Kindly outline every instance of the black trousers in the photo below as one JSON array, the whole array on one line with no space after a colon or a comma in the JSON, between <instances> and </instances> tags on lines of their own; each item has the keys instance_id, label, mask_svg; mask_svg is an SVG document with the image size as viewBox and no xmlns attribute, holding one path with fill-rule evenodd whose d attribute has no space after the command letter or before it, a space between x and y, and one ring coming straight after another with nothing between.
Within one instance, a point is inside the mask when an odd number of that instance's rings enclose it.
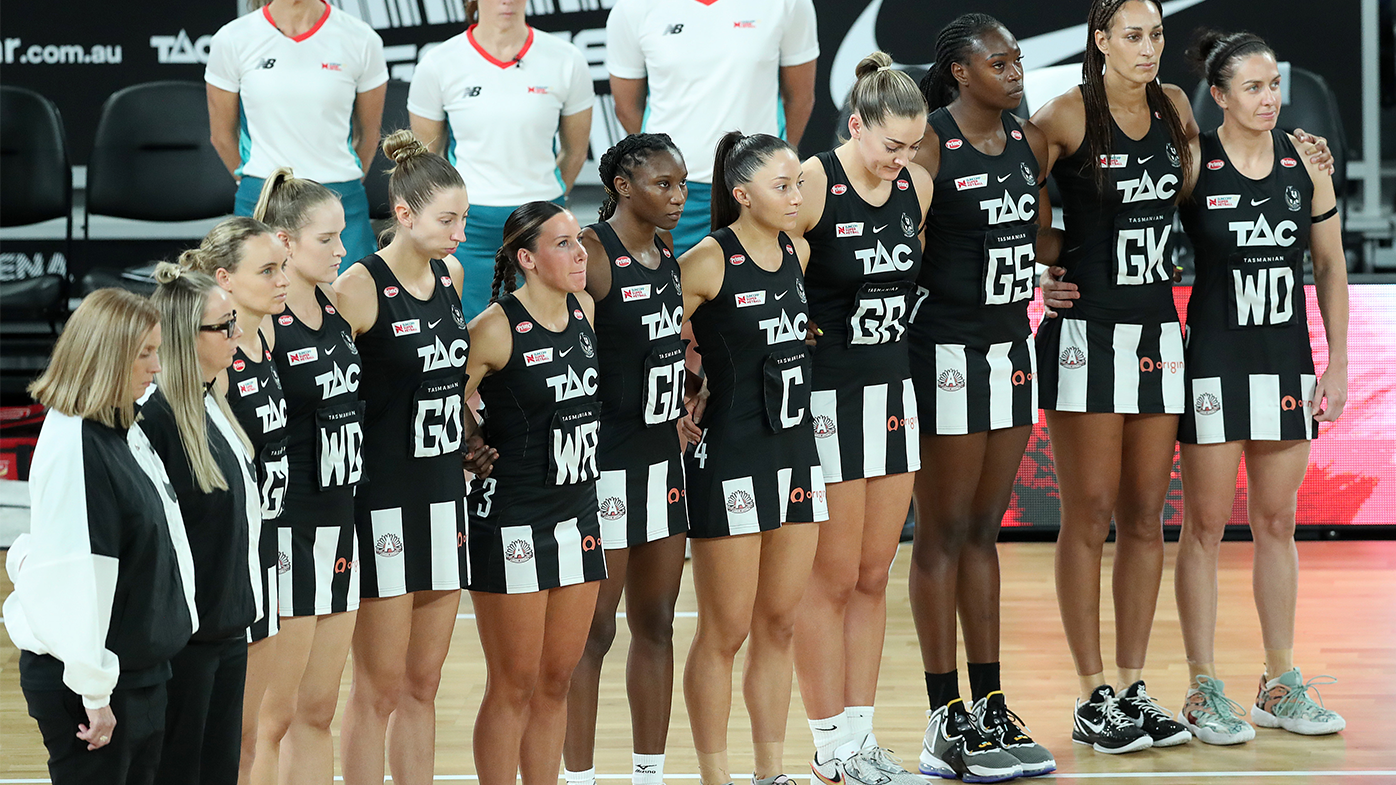
<instances>
[{"instance_id":1,"label":"black trousers","mask_svg":"<svg viewBox=\"0 0 1396 785\"><path fill-rule=\"evenodd\" d=\"M154 782L159 785L236 785L240 755L242 714L248 645L244 636L211 642L191 642L170 661L173 673L168 685L168 707L166 712L163 752Z\"/></svg>"},{"instance_id":2,"label":"black trousers","mask_svg":"<svg viewBox=\"0 0 1396 785\"><path fill-rule=\"evenodd\" d=\"M29 713L37 722L49 755L48 768L53 785L148 785L153 782L161 755L166 713L166 685L162 683L146 687L114 690L111 696L110 706L117 723L110 742L97 750L87 751L88 742L76 738L79 724L88 725L89 721L80 696L68 689L23 689Z\"/></svg>"}]
</instances>

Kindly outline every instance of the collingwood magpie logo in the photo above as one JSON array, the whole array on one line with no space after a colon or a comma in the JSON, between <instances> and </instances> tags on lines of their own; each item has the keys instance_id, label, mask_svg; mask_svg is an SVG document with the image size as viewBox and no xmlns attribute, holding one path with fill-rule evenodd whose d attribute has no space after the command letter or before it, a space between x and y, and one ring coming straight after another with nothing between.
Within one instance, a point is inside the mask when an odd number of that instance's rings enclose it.
<instances>
[{"instance_id":1,"label":"collingwood magpie logo","mask_svg":"<svg viewBox=\"0 0 1396 785\"><path fill-rule=\"evenodd\" d=\"M598 511L601 518L608 520L617 520L626 515L626 506L618 497L608 497L600 503Z\"/></svg>"},{"instance_id":2,"label":"collingwood magpie logo","mask_svg":"<svg viewBox=\"0 0 1396 785\"><path fill-rule=\"evenodd\" d=\"M1211 415L1221 411L1221 404L1217 397L1210 393L1203 393L1197 397L1195 404L1195 409L1198 414L1203 415Z\"/></svg>"},{"instance_id":3,"label":"collingwood magpie logo","mask_svg":"<svg viewBox=\"0 0 1396 785\"><path fill-rule=\"evenodd\" d=\"M907 238L915 237L917 233L915 224L910 215L902 212L901 219L901 227L904 234Z\"/></svg>"},{"instance_id":4,"label":"collingwood magpie logo","mask_svg":"<svg viewBox=\"0 0 1396 785\"><path fill-rule=\"evenodd\" d=\"M796 279L795 286L797 294L801 303L807 303L807 296L801 279Z\"/></svg>"},{"instance_id":5,"label":"collingwood magpie logo","mask_svg":"<svg viewBox=\"0 0 1396 785\"><path fill-rule=\"evenodd\" d=\"M1296 212L1301 209L1301 198L1299 193L1294 186L1286 186L1285 193L1285 198L1287 206L1290 211Z\"/></svg>"},{"instance_id":6,"label":"collingwood magpie logo","mask_svg":"<svg viewBox=\"0 0 1396 785\"><path fill-rule=\"evenodd\" d=\"M453 304L451 307L452 318L457 325L459 329L465 330L467 329L467 325L460 307Z\"/></svg>"},{"instance_id":7,"label":"collingwood magpie logo","mask_svg":"<svg viewBox=\"0 0 1396 785\"><path fill-rule=\"evenodd\" d=\"M358 356L359 352L353 338L351 336L347 331L341 331L341 335L352 353Z\"/></svg>"},{"instance_id":8,"label":"collingwood magpie logo","mask_svg":"<svg viewBox=\"0 0 1396 785\"><path fill-rule=\"evenodd\" d=\"M1172 166L1176 168L1181 168L1181 162L1179 154L1177 150L1172 143L1166 143L1166 154Z\"/></svg>"},{"instance_id":9,"label":"collingwood magpie logo","mask_svg":"<svg viewBox=\"0 0 1396 785\"><path fill-rule=\"evenodd\" d=\"M587 334L583 333L579 337L579 343L583 353L586 357L591 358L595 356L595 349L591 340Z\"/></svg>"},{"instance_id":10,"label":"collingwood magpie logo","mask_svg":"<svg viewBox=\"0 0 1396 785\"><path fill-rule=\"evenodd\" d=\"M1036 179L1030 167L1025 163L1020 163L1020 172L1026 182L1029 186L1036 186L1037 184Z\"/></svg>"},{"instance_id":11,"label":"collingwood magpie logo","mask_svg":"<svg viewBox=\"0 0 1396 785\"><path fill-rule=\"evenodd\" d=\"M1082 367L1086 364L1086 358L1084 352L1078 348L1073 346L1063 349L1059 357L1059 363L1063 368L1074 369Z\"/></svg>"},{"instance_id":12,"label":"collingwood magpie logo","mask_svg":"<svg viewBox=\"0 0 1396 785\"><path fill-rule=\"evenodd\" d=\"M747 492L743 490L737 490L730 494L727 499L726 506L727 510L732 513L737 514L745 513L754 511L755 503L753 497Z\"/></svg>"}]
</instances>

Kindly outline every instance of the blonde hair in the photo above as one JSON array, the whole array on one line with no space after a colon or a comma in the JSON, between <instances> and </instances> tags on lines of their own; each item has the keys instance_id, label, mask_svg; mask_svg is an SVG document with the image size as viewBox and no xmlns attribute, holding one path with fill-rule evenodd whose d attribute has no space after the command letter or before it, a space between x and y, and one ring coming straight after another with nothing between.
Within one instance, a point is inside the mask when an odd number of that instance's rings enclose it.
<instances>
[{"instance_id":1,"label":"blonde hair","mask_svg":"<svg viewBox=\"0 0 1396 785\"><path fill-rule=\"evenodd\" d=\"M241 262L247 241L262 234L274 234L272 229L258 219L244 216L235 216L218 223L203 239L198 247L186 250L178 258L178 266L212 276L221 268L235 273Z\"/></svg>"},{"instance_id":2,"label":"blonde hair","mask_svg":"<svg viewBox=\"0 0 1396 785\"><path fill-rule=\"evenodd\" d=\"M228 490L228 483L216 463L209 448L207 421L203 400L205 395L213 396L215 403L231 424L248 456L252 455L252 445L227 403L226 396L215 388L206 392L197 351L200 328L210 292L217 288L217 282L207 274L182 268L179 264L164 262L156 266L155 277L159 285L150 300L158 310L163 327L162 370L158 377L158 384L171 408L184 450L196 482L202 492L208 493L215 489Z\"/></svg>"},{"instance_id":3,"label":"blonde hair","mask_svg":"<svg viewBox=\"0 0 1396 785\"><path fill-rule=\"evenodd\" d=\"M458 171L440 155L433 153L408 129L392 132L382 143L383 153L396 164L389 174L389 194L392 205L402 201L413 213L419 212L438 190L455 187L465 188L465 184Z\"/></svg>"},{"instance_id":4,"label":"blonde hair","mask_svg":"<svg viewBox=\"0 0 1396 785\"><path fill-rule=\"evenodd\" d=\"M292 169L280 166L266 179L252 214L254 219L263 223L272 231L283 231L292 236L297 236L309 221L309 214L312 209L327 201L340 199L336 193L318 182L294 177Z\"/></svg>"},{"instance_id":5,"label":"blonde hair","mask_svg":"<svg viewBox=\"0 0 1396 785\"><path fill-rule=\"evenodd\" d=\"M890 117L926 119L927 105L924 97L914 81L906 74L893 68L892 58L886 52L876 51L861 59L855 70L857 80L850 93L849 103L853 112L859 115L865 125L881 125Z\"/></svg>"},{"instance_id":6,"label":"blonde hair","mask_svg":"<svg viewBox=\"0 0 1396 785\"><path fill-rule=\"evenodd\" d=\"M85 298L69 319L53 350L48 367L39 378L29 385L28 392L39 403L63 414L91 420L112 428L129 429L135 421L134 398L131 391L132 369L146 336L160 321L159 312L149 300L126 290L109 288L96 291Z\"/></svg>"}]
</instances>

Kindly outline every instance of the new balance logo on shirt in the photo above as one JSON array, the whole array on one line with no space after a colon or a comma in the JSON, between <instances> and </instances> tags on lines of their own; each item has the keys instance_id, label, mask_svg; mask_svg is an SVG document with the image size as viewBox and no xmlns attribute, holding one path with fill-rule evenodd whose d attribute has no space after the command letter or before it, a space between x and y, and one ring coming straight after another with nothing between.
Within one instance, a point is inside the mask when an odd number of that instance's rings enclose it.
<instances>
[{"instance_id":1,"label":"new balance logo on shirt","mask_svg":"<svg viewBox=\"0 0 1396 785\"><path fill-rule=\"evenodd\" d=\"M262 60L258 66L257 65L258 69L271 69L275 66L276 60L275 58L267 58Z\"/></svg>"}]
</instances>

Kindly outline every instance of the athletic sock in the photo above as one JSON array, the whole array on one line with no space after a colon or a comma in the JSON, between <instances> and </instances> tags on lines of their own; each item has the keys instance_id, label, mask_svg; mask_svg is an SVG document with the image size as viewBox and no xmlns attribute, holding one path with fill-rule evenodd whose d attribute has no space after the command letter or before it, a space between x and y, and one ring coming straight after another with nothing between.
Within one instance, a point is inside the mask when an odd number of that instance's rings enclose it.
<instances>
[{"instance_id":1,"label":"athletic sock","mask_svg":"<svg viewBox=\"0 0 1396 785\"><path fill-rule=\"evenodd\" d=\"M816 750L816 760L821 763L827 763L835 756L838 748L852 738L852 732L849 721L844 711L832 717L821 719L808 720Z\"/></svg>"},{"instance_id":2,"label":"athletic sock","mask_svg":"<svg viewBox=\"0 0 1396 785\"><path fill-rule=\"evenodd\" d=\"M593 767L583 771L573 771L564 769L564 776L566 785L596 785L596 775L595 768Z\"/></svg>"},{"instance_id":3,"label":"athletic sock","mask_svg":"<svg viewBox=\"0 0 1396 785\"><path fill-rule=\"evenodd\" d=\"M662 785L663 779L665 754L647 755L632 753L633 766L632 781L633 785Z\"/></svg>"},{"instance_id":4,"label":"athletic sock","mask_svg":"<svg viewBox=\"0 0 1396 785\"><path fill-rule=\"evenodd\" d=\"M878 746L873 730L873 724L874 706L869 706L845 707L845 714L848 719L850 729L857 749L864 749Z\"/></svg>"},{"instance_id":5,"label":"athletic sock","mask_svg":"<svg viewBox=\"0 0 1396 785\"><path fill-rule=\"evenodd\" d=\"M956 669L946 673L935 674L926 672L925 677L930 708L934 711L960 697L958 686L958 673Z\"/></svg>"},{"instance_id":6,"label":"athletic sock","mask_svg":"<svg viewBox=\"0 0 1396 785\"><path fill-rule=\"evenodd\" d=\"M995 661L990 663L968 663L968 677L974 703L984 699L992 692L1001 690L1000 681L1000 663Z\"/></svg>"}]
</instances>

